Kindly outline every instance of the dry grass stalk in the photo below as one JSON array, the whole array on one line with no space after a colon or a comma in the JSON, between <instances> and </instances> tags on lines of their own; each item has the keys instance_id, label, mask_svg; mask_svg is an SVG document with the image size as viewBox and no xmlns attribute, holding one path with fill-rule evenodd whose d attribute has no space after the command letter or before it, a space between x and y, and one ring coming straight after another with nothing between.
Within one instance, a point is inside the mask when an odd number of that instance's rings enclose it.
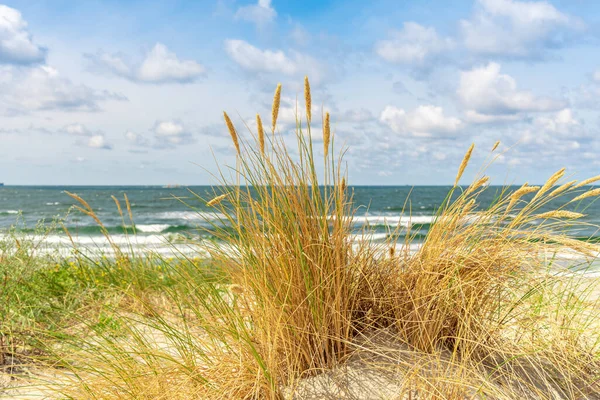
<instances>
[{"instance_id":1,"label":"dry grass stalk","mask_svg":"<svg viewBox=\"0 0 600 400\"><path fill-rule=\"evenodd\" d=\"M282 85L279 83L276 88L276 90L274 96L272 107L272 128L273 134L275 131L276 124L277 122L278 114L280 106L281 94Z\"/></svg>"},{"instance_id":2,"label":"dry grass stalk","mask_svg":"<svg viewBox=\"0 0 600 400\"><path fill-rule=\"evenodd\" d=\"M580 213L563 210L553 210L555 211L550 211L545 213L539 214L536 217L540 219L577 219L585 216L586 215Z\"/></svg>"},{"instance_id":3,"label":"dry grass stalk","mask_svg":"<svg viewBox=\"0 0 600 400\"><path fill-rule=\"evenodd\" d=\"M473 150L475 146L473 142L464 156L459 168L455 181L454 186L457 186L459 181L463 174L465 169L467 166L471 156Z\"/></svg>"},{"instance_id":4,"label":"dry grass stalk","mask_svg":"<svg viewBox=\"0 0 600 400\"><path fill-rule=\"evenodd\" d=\"M259 147L261 154L265 155L264 154L265 150L265 139L263 126L261 118L259 114L257 112L256 117L256 118L258 134Z\"/></svg>"},{"instance_id":5,"label":"dry grass stalk","mask_svg":"<svg viewBox=\"0 0 600 400\"><path fill-rule=\"evenodd\" d=\"M323 127L323 135L324 149L325 157L327 157L329 153L330 139L330 116L329 112L326 112L325 117L325 119Z\"/></svg>"},{"instance_id":6,"label":"dry grass stalk","mask_svg":"<svg viewBox=\"0 0 600 400\"><path fill-rule=\"evenodd\" d=\"M307 76L305 76L304 81L304 92L306 108L306 110L307 120L309 124L311 121L311 108L312 106L311 93L309 81Z\"/></svg>"},{"instance_id":7,"label":"dry grass stalk","mask_svg":"<svg viewBox=\"0 0 600 400\"><path fill-rule=\"evenodd\" d=\"M235 147L238 155L241 155L238 137L237 133L233 124L229 116L228 116L226 112L223 112L224 118L228 129Z\"/></svg>"},{"instance_id":8,"label":"dry grass stalk","mask_svg":"<svg viewBox=\"0 0 600 400\"><path fill-rule=\"evenodd\" d=\"M574 198L571 202L575 202L583 199L596 196L600 196L600 188L596 189L593 189L586 192Z\"/></svg>"}]
</instances>

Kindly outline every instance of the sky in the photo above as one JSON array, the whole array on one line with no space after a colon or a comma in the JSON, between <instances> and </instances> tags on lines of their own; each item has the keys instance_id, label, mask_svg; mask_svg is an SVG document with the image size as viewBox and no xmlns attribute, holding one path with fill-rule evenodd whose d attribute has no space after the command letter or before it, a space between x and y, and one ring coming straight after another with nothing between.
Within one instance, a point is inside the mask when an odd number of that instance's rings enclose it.
<instances>
[{"instance_id":1,"label":"sky","mask_svg":"<svg viewBox=\"0 0 600 400\"><path fill-rule=\"evenodd\" d=\"M463 155L472 142L476 147L464 181L471 179L488 162L494 142L502 141L490 171L495 183L539 183L564 166L576 179L600 174L600 2L595 0L527 1L510 0L432 1L285 0L120 1L17 0L0 3L0 183L19 185L93 185L212 184L217 166L235 165L235 151L222 118L226 110L241 133L251 141L248 129L254 130L256 112L269 122L272 97L277 83L284 85L278 131L292 147L296 109L303 115L303 78L310 77L313 102L313 141L322 144L321 114L329 111L337 150L344 150L350 185L451 185Z\"/></svg>"}]
</instances>

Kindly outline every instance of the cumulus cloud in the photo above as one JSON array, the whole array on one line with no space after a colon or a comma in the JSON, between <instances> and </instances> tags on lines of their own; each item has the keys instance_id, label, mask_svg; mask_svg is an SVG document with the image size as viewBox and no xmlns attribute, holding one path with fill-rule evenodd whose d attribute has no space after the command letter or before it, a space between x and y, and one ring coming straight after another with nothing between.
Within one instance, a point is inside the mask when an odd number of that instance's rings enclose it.
<instances>
[{"instance_id":1,"label":"cumulus cloud","mask_svg":"<svg viewBox=\"0 0 600 400\"><path fill-rule=\"evenodd\" d=\"M474 14L470 20L460 20L460 27L464 46L473 53L489 56L502 56L514 58L536 58L543 57L549 49L560 47L569 41L569 39L585 28L585 24L579 19L560 12L552 5L546 1L489 0L478 0Z\"/></svg>"},{"instance_id":2,"label":"cumulus cloud","mask_svg":"<svg viewBox=\"0 0 600 400\"><path fill-rule=\"evenodd\" d=\"M307 55L298 52L292 51L288 54L280 50L262 50L242 40L225 40L225 49L230 58L234 61L242 68L252 73L261 74L281 74L287 76L301 76L308 75L311 79L311 83L317 83L323 80L324 74L324 67L315 59Z\"/></svg>"},{"instance_id":3,"label":"cumulus cloud","mask_svg":"<svg viewBox=\"0 0 600 400\"><path fill-rule=\"evenodd\" d=\"M95 54L85 54L86 58L91 62L91 69L96 72L113 74L135 82L156 84L167 83L185 83L194 82L205 74L205 68L200 64L192 60L180 60L175 53L171 52L166 46L160 43L156 43L154 47L146 54L142 60L136 63L129 62L126 57L120 54L111 54L100 51Z\"/></svg>"},{"instance_id":4,"label":"cumulus cloud","mask_svg":"<svg viewBox=\"0 0 600 400\"><path fill-rule=\"evenodd\" d=\"M515 79L508 75L500 73L500 65L496 63L490 63L484 66L461 72L459 87L457 91L458 96L463 105L470 110L470 119L479 119L481 123L486 117L490 122L505 118L499 116L531 111L553 111L566 107L565 102L547 97L536 96L529 91L519 90Z\"/></svg>"},{"instance_id":5,"label":"cumulus cloud","mask_svg":"<svg viewBox=\"0 0 600 400\"><path fill-rule=\"evenodd\" d=\"M62 128L61 132L65 133L65 134L77 137L76 143L82 146L97 149L105 149L109 150L112 149L112 145L107 140L104 133L100 131L92 131L82 124L78 123L73 123Z\"/></svg>"},{"instance_id":6,"label":"cumulus cloud","mask_svg":"<svg viewBox=\"0 0 600 400\"><path fill-rule=\"evenodd\" d=\"M154 126L153 129L154 136L157 141L157 147L169 147L191 143L192 141L192 132L184 126L182 122L175 120L167 120L163 121L157 121Z\"/></svg>"},{"instance_id":7,"label":"cumulus cloud","mask_svg":"<svg viewBox=\"0 0 600 400\"><path fill-rule=\"evenodd\" d=\"M91 148L102 149L111 149L112 147L109 143L108 144L104 135L94 135L90 137L89 138L87 142L87 146Z\"/></svg>"},{"instance_id":8,"label":"cumulus cloud","mask_svg":"<svg viewBox=\"0 0 600 400\"><path fill-rule=\"evenodd\" d=\"M575 117L573 112L570 108L566 108L550 115L546 115L537 117L533 120L534 130L546 132L546 133L555 137L572 138L583 138L587 136L587 133L582 122Z\"/></svg>"},{"instance_id":9,"label":"cumulus cloud","mask_svg":"<svg viewBox=\"0 0 600 400\"><path fill-rule=\"evenodd\" d=\"M393 63L410 65L423 67L443 54L451 50L455 47L454 41L449 38L441 38L433 27L426 27L414 22L405 22L402 30L396 31L391 31L389 39L377 42L375 48L377 54L386 61Z\"/></svg>"},{"instance_id":10,"label":"cumulus cloud","mask_svg":"<svg viewBox=\"0 0 600 400\"><path fill-rule=\"evenodd\" d=\"M148 146L149 144L149 140L144 136L140 134L136 133L132 131L127 131L124 136L125 136L126 140L135 146L144 147Z\"/></svg>"},{"instance_id":11,"label":"cumulus cloud","mask_svg":"<svg viewBox=\"0 0 600 400\"><path fill-rule=\"evenodd\" d=\"M97 111L101 109L100 104L110 100L122 101L127 99L121 94L102 90L96 90L82 84L77 84L66 78L61 76L57 70L47 65L25 69L10 67L4 67L0 74L0 110L5 114L23 114L34 111L49 110L76 111Z\"/></svg>"},{"instance_id":12,"label":"cumulus cloud","mask_svg":"<svg viewBox=\"0 0 600 400\"><path fill-rule=\"evenodd\" d=\"M277 13L271 4L271 0L258 0L257 4L254 4L240 7L235 14L235 18L241 20L251 22L261 27L273 21L276 17Z\"/></svg>"},{"instance_id":13,"label":"cumulus cloud","mask_svg":"<svg viewBox=\"0 0 600 400\"><path fill-rule=\"evenodd\" d=\"M32 36L27 30L28 23L22 17L21 13L17 10L4 5L0 5L0 63L11 64L32 64L45 61L47 49L34 43Z\"/></svg>"},{"instance_id":14,"label":"cumulus cloud","mask_svg":"<svg viewBox=\"0 0 600 400\"><path fill-rule=\"evenodd\" d=\"M387 105L380 115L380 121L395 132L405 135L417 137L441 137L448 136L453 137L463 126L462 121L455 117L445 116L442 107L430 105L422 105L413 110L408 112L403 109Z\"/></svg>"}]
</instances>

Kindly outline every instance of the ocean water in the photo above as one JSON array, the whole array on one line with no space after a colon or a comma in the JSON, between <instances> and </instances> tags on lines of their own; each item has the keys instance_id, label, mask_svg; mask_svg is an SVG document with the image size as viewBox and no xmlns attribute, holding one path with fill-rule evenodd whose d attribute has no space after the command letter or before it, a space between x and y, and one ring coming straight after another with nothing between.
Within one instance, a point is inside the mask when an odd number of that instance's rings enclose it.
<instances>
[{"instance_id":1,"label":"ocean water","mask_svg":"<svg viewBox=\"0 0 600 400\"><path fill-rule=\"evenodd\" d=\"M132 244L137 247L157 249L166 252L174 246L179 251L196 251L186 242L186 238L211 237L211 224L218 223L219 217L213 208L208 208L190 192L206 198L213 198L210 186L183 187L173 188L150 186L55 187L51 186L0 186L0 235L11 229L34 235L40 235L40 227L52 226L52 221L59 221L70 230L76 244L86 247L106 248L108 245L95 221L72 208L77 202L68 196L66 192L76 193L88 202L118 244ZM354 204L357 208L353 223L357 233L367 224L372 232L371 239L384 240L399 225L405 227L411 226L411 235L415 233L416 241L422 240L426 235L438 208L452 188L448 186L358 186L349 188L354 192ZM587 214L583 221L590 226L571 232L574 237L600 239L600 233L595 226L600 225L600 202L588 201L575 207ZM73 246L59 228L43 237L46 244L66 248ZM502 189L501 187L489 187L479 198L479 208L483 209L491 204ZM133 214L136 233L134 237L123 199L124 194L128 196ZM570 195L549 203L541 211L551 211L574 196ZM111 195L119 199L126 215L123 222ZM515 190L519 187L512 187L508 190Z\"/></svg>"}]
</instances>

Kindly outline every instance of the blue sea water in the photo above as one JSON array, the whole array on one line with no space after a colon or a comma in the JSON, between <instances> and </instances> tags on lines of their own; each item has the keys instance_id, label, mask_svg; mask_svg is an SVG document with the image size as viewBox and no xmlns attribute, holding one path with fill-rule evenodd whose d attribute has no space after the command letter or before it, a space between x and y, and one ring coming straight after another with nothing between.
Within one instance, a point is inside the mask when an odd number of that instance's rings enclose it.
<instances>
[{"instance_id":1,"label":"blue sea water","mask_svg":"<svg viewBox=\"0 0 600 400\"><path fill-rule=\"evenodd\" d=\"M124 194L129 198L138 242L159 244L180 237L211 236L210 226L218 218L213 208L209 208L193 194L209 199L213 197L213 189L208 186L180 187L173 188L153 186L0 186L0 232L13 228L19 231L34 233L37 226L50 226L53 221L59 221L66 226L74 237L83 243L95 243L94 238L102 238L101 230L93 219L73 209L77 202L68 196L67 192L75 193L88 202L109 232L118 240L124 233L131 233L131 224L125 207ZM399 225L412 226L410 234L416 234L416 240L424 238L438 208L450 191L450 186L356 186L351 188L355 209L354 225L358 230L368 223L376 239L384 240L387 234ZM600 203L588 200L585 204L576 205L580 211L585 208L586 217L582 220L590 226L571 233L576 237L600 237L595 226L600 225ZM503 187L489 187L478 199L479 210L488 207L501 191ZM543 207L542 211L553 210L576 195L568 195L557 201L550 202ZM58 230L46 237L49 242L64 243L60 236L65 236ZM125 220L122 220L112 196L118 198L125 213ZM515 190L519 187L511 187L507 190Z\"/></svg>"}]
</instances>

